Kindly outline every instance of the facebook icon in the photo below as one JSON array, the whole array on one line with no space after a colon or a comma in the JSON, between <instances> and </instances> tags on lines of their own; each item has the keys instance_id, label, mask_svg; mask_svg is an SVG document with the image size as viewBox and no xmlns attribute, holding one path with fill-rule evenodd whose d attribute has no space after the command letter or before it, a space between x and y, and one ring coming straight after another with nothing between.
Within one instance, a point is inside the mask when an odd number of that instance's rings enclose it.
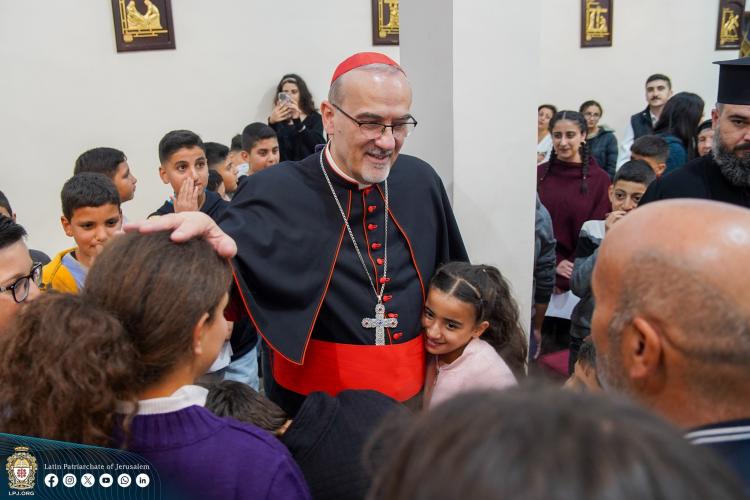
<instances>
[{"instance_id":1,"label":"facebook icon","mask_svg":"<svg viewBox=\"0 0 750 500\"><path fill-rule=\"evenodd\" d=\"M58 484L58 478L56 474L52 473L45 475L45 477L44 482L46 486L51 487L56 487Z\"/></svg>"}]
</instances>

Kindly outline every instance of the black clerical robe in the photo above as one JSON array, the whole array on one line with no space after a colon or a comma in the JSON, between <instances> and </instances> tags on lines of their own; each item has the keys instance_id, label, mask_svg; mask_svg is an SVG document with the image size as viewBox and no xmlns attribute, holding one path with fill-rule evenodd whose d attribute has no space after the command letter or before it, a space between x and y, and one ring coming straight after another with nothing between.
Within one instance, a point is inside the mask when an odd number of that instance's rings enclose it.
<instances>
[{"instance_id":1,"label":"black clerical robe","mask_svg":"<svg viewBox=\"0 0 750 500\"><path fill-rule=\"evenodd\" d=\"M692 160L680 168L651 183L641 200L639 205L658 200L676 198L696 198L713 200L729 203L746 207L750 207L750 193L747 188L743 188L732 185L721 173L720 168L711 155Z\"/></svg>"},{"instance_id":2,"label":"black clerical robe","mask_svg":"<svg viewBox=\"0 0 750 500\"><path fill-rule=\"evenodd\" d=\"M234 276L244 307L260 333L273 350L273 379L287 389L303 395L318 390L334 394L345 389L375 389L403 402L420 392L424 378L424 356L420 320L429 281L438 265L453 260L469 260L441 179L427 163L410 156L400 154L388 177L389 209L387 242L387 272L385 294L386 317L397 318L398 327L386 329L385 346L375 346L375 330L362 327L362 318L373 318L377 300L320 167L321 158L351 226L371 278L379 286L384 277L385 261L384 183L363 188L341 177L328 164L325 152L318 152L299 162L285 162L255 174L241 184L219 226L238 242Z\"/></svg>"}]
</instances>

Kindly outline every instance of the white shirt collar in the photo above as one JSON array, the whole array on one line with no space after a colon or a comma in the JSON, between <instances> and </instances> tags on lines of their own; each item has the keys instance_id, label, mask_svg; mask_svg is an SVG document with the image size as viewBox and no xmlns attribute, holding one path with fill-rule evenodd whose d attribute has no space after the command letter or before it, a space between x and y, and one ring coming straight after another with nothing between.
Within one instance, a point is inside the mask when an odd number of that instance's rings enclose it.
<instances>
[{"instance_id":1,"label":"white shirt collar","mask_svg":"<svg viewBox=\"0 0 750 500\"><path fill-rule=\"evenodd\" d=\"M145 415L175 412L194 405L205 406L209 389L195 385L185 385L180 388L171 395L166 397L153 398L139 401L138 406L137 415ZM133 404L126 402L117 402L117 413L130 413Z\"/></svg>"},{"instance_id":2,"label":"white shirt collar","mask_svg":"<svg viewBox=\"0 0 750 500\"><path fill-rule=\"evenodd\" d=\"M349 182L355 184L357 184L360 190L371 186L371 184L362 184L357 181L348 175L344 173L334 160L330 151L330 141L325 148L326 159L333 170L340 176Z\"/></svg>"}]
</instances>

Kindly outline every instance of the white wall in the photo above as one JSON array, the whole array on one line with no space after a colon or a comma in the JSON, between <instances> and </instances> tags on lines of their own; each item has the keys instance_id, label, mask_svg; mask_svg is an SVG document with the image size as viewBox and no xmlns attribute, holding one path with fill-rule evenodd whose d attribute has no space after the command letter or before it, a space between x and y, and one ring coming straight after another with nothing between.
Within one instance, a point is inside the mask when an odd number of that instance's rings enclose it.
<instances>
[{"instance_id":1,"label":"white wall","mask_svg":"<svg viewBox=\"0 0 750 500\"><path fill-rule=\"evenodd\" d=\"M644 93L645 79L652 73L664 73L672 79L675 92L688 91L698 94L706 101L705 113L708 118L716 97L718 70L712 61L737 58L739 51L714 51L719 2L703 0L619 0L614 2L613 47L580 49L580 0L542 0L539 22L541 30L540 70L541 92L537 101L554 103L559 109L577 109L584 100L593 99L599 101L605 109L602 121L615 129L619 142L631 114L646 108Z\"/></svg>"},{"instance_id":2,"label":"white wall","mask_svg":"<svg viewBox=\"0 0 750 500\"><path fill-rule=\"evenodd\" d=\"M369 1L333 0L287 0L283 2L222 0L172 0L177 50L125 53L116 53L111 3L106 0L79 2L22 2L0 0L0 143L0 188L10 199L19 221L30 232L29 245L53 253L72 245L60 229L60 187L71 174L76 156L88 148L105 145L123 149L138 180L136 198L122 207L129 219L141 218L162 204L169 192L157 176L157 143L166 132L179 127L194 130L205 140L226 143L248 123L267 118L276 84L284 73L297 72L307 80L317 104L324 98L336 64L353 52L375 49L371 43L371 14ZM383 46L375 48L398 60L398 47Z\"/></svg>"},{"instance_id":3,"label":"white wall","mask_svg":"<svg viewBox=\"0 0 750 500\"><path fill-rule=\"evenodd\" d=\"M169 192L156 175L158 139L172 128L191 128L208 140L226 142L246 124L266 117L276 81L284 72L297 71L309 82L317 103L324 97L333 67L348 54L362 50L381 50L398 60L399 48L371 46L369 0L288 0L284 2L172 0L177 50L118 54L115 49L111 3L105 0L94 2L22 2L0 0L0 187L10 198L21 222L31 232L30 244L52 253L70 244L59 227L59 189L71 173L76 156L87 148L108 144L126 151L139 182L135 200L123 206L129 218L140 218L162 203ZM540 88L534 103L550 101L561 107L575 108L590 97L601 101L605 109L603 121L615 127L621 135L629 115L645 106L642 87L647 74L663 71L673 77L676 90L692 90L713 104L718 71L710 62L735 57L737 52L713 51L718 2L702 0L620 0L615 3L614 48L579 49L580 0L538 0L542 8L528 12L498 1L505 14L520 25L536 22L540 31L539 46L510 41L499 47L478 47L484 62L465 69L477 75L475 88L463 91L492 102L499 122L511 123L515 119L503 110L518 97L502 83L511 78ZM497 24L474 15L469 22L456 24L455 30L493 30ZM537 72L510 64L519 55L539 63ZM453 173L440 159L430 158L451 187ZM417 114L421 129L428 129L438 113ZM496 133L533 134L525 118L513 132L503 132L500 124ZM489 156L499 157L508 153L485 144ZM439 44L444 43L439 26L428 34ZM502 231L526 231L519 220ZM435 98L424 93L415 96L415 110L422 100ZM429 147L415 149L408 142L405 151L430 153ZM430 5L416 22L428 23ZM513 137L519 148L525 140ZM486 79L488 72L499 77Z\"/></svg>"}]
</instances>

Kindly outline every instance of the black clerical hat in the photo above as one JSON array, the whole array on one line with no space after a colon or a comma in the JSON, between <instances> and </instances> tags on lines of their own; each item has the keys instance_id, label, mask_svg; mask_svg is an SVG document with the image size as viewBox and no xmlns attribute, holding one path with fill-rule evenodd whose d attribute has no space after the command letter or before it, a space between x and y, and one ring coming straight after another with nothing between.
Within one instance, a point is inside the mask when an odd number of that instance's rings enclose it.
<instances>
[{"instance_id":1,"label":"black clerical hat","mask_svg":"<svg viewBox=\"0 0 750 500\"><path fill-rule=\"evenodd\" d=\"M750 57L745 57L737 59L724 61L718 61L714 63L720 65L718 96L717 103L731 104L750 105Z\"/></svg>"}]
</instances>

